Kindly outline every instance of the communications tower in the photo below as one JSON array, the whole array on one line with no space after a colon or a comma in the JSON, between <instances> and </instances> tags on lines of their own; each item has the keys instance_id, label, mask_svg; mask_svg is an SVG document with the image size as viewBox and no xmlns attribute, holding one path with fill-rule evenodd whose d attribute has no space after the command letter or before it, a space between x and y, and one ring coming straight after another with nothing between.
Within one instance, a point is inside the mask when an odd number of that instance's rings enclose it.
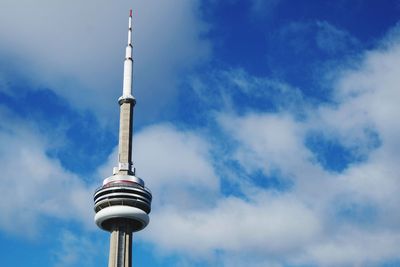
<instances>
[{"instance_id":1,"label":"communications tower","mask_svg":"<svg viewBox=\"0 0 400 267\"><path fill-rule=\"evenodd\" d=\"M118 166L113 168L113 175L103 180L102 186L95 191L94 196L95 223L102 229L111 232L110 242L109 263L109 267L132 267L132 233L144 229L149 222L149 215L151 208L152 193L145 186L144 181L136 176L132 161L133 112L136 101L132 94L132 77L133 69L132 46L132 10L130 10L129 20L128 39L124 63L123 86L123 91L122 95L118 100L120 107L120 122L119 135Z\"/></svg>"}]
</instances>

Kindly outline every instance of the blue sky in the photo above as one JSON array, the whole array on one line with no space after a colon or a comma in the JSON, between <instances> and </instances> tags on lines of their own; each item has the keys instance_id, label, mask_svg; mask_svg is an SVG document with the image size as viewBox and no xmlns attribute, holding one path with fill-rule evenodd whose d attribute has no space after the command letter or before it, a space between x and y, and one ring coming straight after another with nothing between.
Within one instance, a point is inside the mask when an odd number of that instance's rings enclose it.
<instances>
[{"instance_id":1,"label":"blue sky","mask_svg":"<svg viewBox=\"0 0 400 267\"><path fill-rule=\"evenodd\" d=\"M109 234L94 227L92 194L115 165L119 114L117 100L122 91L122 71L129 9L134 8L134 94L136 98L133 158L137 173L153 192L153 207L149 227L135 235L133 255L136 266L279 266L283 267L324 266L400 266L400 217L398 212L400 181L400 127L398 122L400 91L400 50L399 1L352 0L324 1L253 0L199 1L174 0L118 1L53 1L5 0L0 3L0 160L1 171L0 236L1 266L51 266L62 267L107 266Z\"/></svg>"}]
</instances>

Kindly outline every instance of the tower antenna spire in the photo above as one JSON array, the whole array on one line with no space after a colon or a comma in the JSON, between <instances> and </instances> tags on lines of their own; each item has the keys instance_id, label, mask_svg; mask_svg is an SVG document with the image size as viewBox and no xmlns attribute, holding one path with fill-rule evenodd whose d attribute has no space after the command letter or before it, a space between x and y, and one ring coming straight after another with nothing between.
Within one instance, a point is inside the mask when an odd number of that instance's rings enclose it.
<instances>
[{"instance_id":1,"label":"tower antenna spire","mask_svg":"<svg viewBox=\"0 0 400 267\"><path fill-rule=\"evenodd\" d=\"M130 9L130 12L128 24L128 46L131 45L132 45L132 9Z\"/></svg>"},{"instance_id":2,"label":"tower antenna spire","mask_svg":"<svg viewBox=\"0 0 400 267\"><path fill-rule=\"evenodd\" d=\"M133 69L133 57L132 34L132 8L130 11L128 22L128 40L125 52L122 95L117 102L119 102L121 111L120 116L120 126L119 143L118 166L114 169L114 173L135 174L131 157L132 151L133 118L133 111L136 101L132 93Z\"/></svg>"},{"instance_id":3,"label":"tower antenna spire","mask_svg":"<svg viewBox=\"0 0 400 267\"><path fill-rule=\"evenodd\" d=\"M120 107L120 120L118 154L118 166L113 168L113 175L104 179L103 184L100 188L96 190L94 195L95 223L102 229L111 232L109 262L109 267L132 267L132 238L133 232L139 231L145 228L149 222L149 214L151 210L152 193L146 188L143 180L136 176L132 161L133 112L136 101L132 94L133 66L132 43L132 11L130 9L128 29L128 42L125 52L122 95L118 100Z\"/></svg>"},{"instance_id":4,"label":"tower antenna spire","mask_svg":"<svg viewBox=\"0 0 400 267\"><path fill-rule=\"evenodd\" d=\"M130 9L130 12L128 24L128 39L127 46L125 50L124 72L123 81L123 93L119 100L119 101L130 98L131 99L135 99L132 95L132 91L133 69L133 57L132 52L133 54L132 37L132 9Z\"/></svg>"}]
</instances>

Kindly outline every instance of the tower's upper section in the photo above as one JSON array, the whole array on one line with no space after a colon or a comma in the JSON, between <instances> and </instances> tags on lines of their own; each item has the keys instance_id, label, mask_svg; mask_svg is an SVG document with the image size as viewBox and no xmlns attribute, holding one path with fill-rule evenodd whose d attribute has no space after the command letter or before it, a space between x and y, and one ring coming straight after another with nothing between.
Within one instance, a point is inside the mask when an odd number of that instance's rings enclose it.
<instances>
[{"instance_id":1,"label":"tower's upper section","mask_svg":"<svg viewBox=\"0 0 400 267\"><path fill-rule=\"evenodd\" d=\"M124 62L123 87L122 95L119 99L120 111L120 124L119 135L118 158L118 164L113 171L113 175L104 179L103 184L100 188L96 190L94 197L95 211L95 222L101 228L108 231L112 231L114 226L121 222L129 223L131 231L139 231L146 227L149 222L149 214L151 210L152 193L145 186L144 181L135 175L135 168L133 167L132 156L133 115L134 108L136 101L132 94L132 76L133 70L132 47L132 11L130 11L129 19L128 38Z\"/></svg>"},{"instance_id":2,"label":"tower's upper section","mask_svg":"<svg viewBox=\"0 0 400 267\"><path fill-rule=\"evenodd\" d=\"M132 10L130 10L129 20L128 27L128 40L125 55L124 67L123 86L123 93L121 97L119 98L119 102L130 101L134 102L134 98L132 94L132 89L133 71L132 40Z\"/></svg>"},{"instance_id":3,"label":"tower's upper section","mask_svg":"<svg viewBox=\"0 0 400 267\"><path fill-rule=\"evenodd\" d=\"M130 10L128 29L128 40L125 53L123 81L123 90L122 95L119 99L120 109L120 120L119 143L118 166L114 169L113 174L128 175L134 175L134 170L132 160L132 145L133 123L133 111L136 101L132 94L133 67L132 48L132 10Z\"/></svg>"}]
</instances>

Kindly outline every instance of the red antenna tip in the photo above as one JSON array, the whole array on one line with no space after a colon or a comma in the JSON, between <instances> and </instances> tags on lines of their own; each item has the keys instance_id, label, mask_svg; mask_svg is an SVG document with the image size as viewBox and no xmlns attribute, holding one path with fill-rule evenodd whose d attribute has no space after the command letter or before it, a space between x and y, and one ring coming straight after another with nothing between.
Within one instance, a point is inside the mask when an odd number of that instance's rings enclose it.
<instances>
[{"instance_id":1,"label":"red antenna tip","mask_svg":"<svg viewBox=\"0 0 400 267\"><path fill-rule=\"evenodd\" d=\"M132 17L132 9L130 9L130 17Z\"/></svg>"}]
</instances>

